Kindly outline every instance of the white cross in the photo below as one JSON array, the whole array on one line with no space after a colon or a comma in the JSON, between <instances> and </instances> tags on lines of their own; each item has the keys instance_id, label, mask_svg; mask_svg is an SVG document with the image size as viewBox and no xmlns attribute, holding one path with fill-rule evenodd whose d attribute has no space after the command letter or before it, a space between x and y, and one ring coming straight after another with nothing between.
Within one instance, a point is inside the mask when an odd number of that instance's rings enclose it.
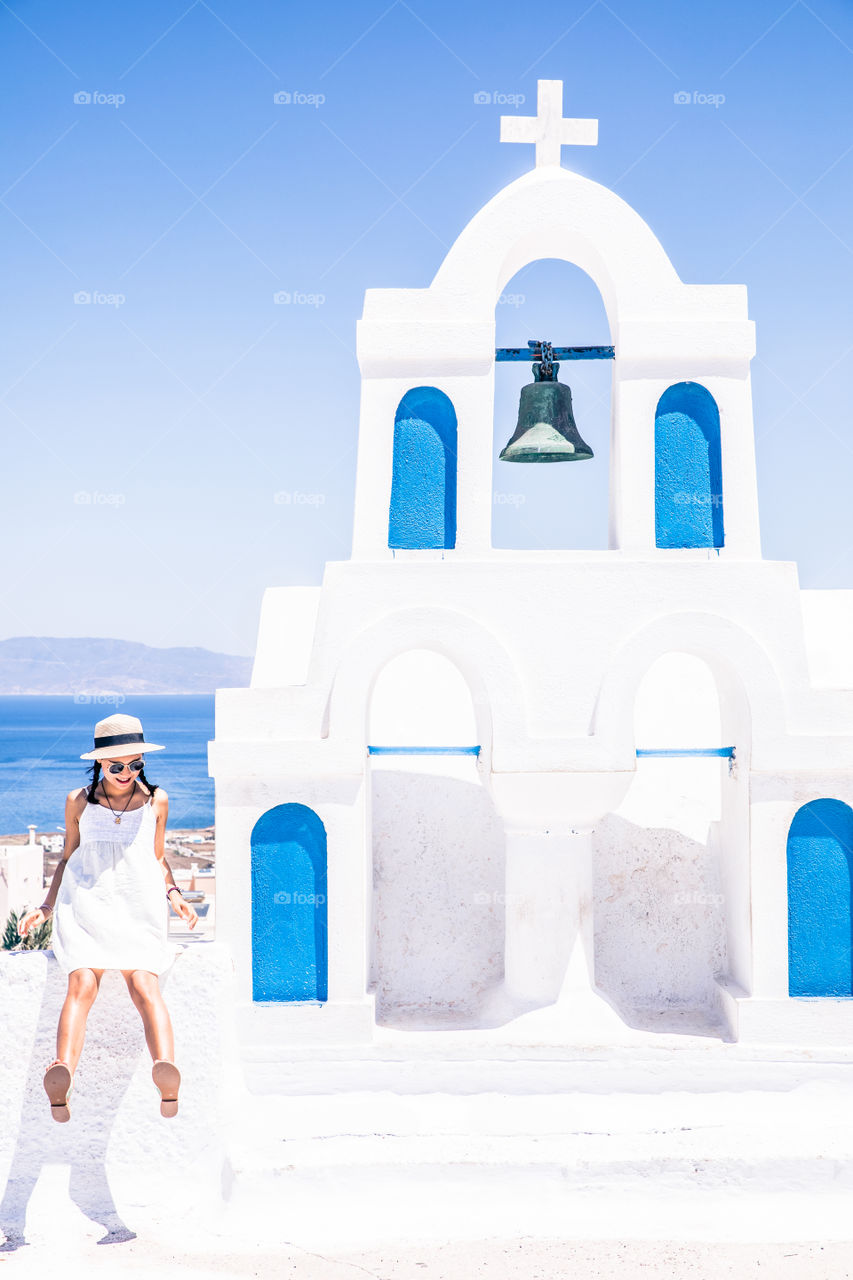
<instances>
[{"instance_id":1,"label":"white cross","mask_svg":"<svg viewBox=\"0 0 853 1280\"><path fill-rule=\"evenodd\" d=\"M560 165L562 145L598 145L598 119L575 119L562 117L563 82L559 80L538 80L537 116L533 117L500 116L500 142L535 143L535 166Z\"/></svg>"}]
</instances>

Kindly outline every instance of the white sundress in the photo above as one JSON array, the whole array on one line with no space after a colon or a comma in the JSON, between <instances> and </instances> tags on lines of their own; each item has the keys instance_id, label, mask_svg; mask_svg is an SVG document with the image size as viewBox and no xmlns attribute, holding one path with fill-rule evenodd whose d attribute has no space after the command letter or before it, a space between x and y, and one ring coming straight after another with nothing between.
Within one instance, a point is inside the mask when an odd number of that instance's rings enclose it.
<instances>
[{"instance_id":1,"label":"white sundress","mask_svg":"<svg viewBox=\"0 0 853 1280\"><path fill-rule=\"evenodd\" d=\"M122 814L120 824L115 824L115 815L106 805L87 803L79 819L80 843L67 862L54 907L52 945L59 966L66 974L78 968L144 970L160 975L171 964L173 956L167 941L167 920L166 883L153 845L156 823L152 797L141 806Z\"/></svg>"}]
</instances>

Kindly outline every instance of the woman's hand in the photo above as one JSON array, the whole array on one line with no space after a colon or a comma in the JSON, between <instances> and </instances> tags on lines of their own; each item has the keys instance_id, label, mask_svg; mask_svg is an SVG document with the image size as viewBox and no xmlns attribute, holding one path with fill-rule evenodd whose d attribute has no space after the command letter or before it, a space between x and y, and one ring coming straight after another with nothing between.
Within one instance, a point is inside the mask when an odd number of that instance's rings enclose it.
<instances>
[{"instance_id":1,"label":"woman's hand","mask_svg":"<svg viewBox=\"0 0 853 1280\"><path fill-rule=\"evenodd\" d=\"M196 926L199 917L193 905L178 894L169 894L170 903L177 914L186 922L191 930Z\"/></svg>"},{"instance_id":2,"label":"woman's hand","mask_svg":"<svg viewBox=\"0 0 853 1280\"><path fill-rule=\"evenodd\" d=\"M18 922L18 933L22 938L27 936L30 931L41 926L52 915L52 911L44 912L41 907L26 913Z\"/></svg>"}]
</instances>

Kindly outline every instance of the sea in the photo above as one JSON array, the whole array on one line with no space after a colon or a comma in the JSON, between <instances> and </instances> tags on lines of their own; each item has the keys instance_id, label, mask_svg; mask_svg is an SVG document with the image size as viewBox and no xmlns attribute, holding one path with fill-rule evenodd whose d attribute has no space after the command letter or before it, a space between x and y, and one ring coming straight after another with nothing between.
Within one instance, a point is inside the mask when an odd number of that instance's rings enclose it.
<instances>
[{"instance_id":1,"label":"sea","mask_svg":"<svg viewBox=\"0 0 853 1280\"><path fill-rule=\"evenodd\" d=\"M147 740L163 745L165 750L145 753L146 773L150 781L165 789L169 797L168 829L202 827L214 824L214 780L208 776L207 745L214 736L214 694L162 695L125 695L119 707L113 695L0 695L0 835L26 834L29 823L35 823L39 834L64 831L66 793L91 781L91 761L80 760L80 754L93 749L94 723L118 711L140 718Z\"/></svg>"}]
</instances>

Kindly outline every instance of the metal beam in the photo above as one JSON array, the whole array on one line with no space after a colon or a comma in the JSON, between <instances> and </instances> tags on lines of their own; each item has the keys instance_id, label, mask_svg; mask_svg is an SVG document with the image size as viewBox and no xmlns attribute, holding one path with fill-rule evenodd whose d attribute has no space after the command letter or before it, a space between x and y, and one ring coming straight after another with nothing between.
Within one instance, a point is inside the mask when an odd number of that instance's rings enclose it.
<instances>
[{"instance_id":1,"label":"metal beam","mask_svg":"<svg viewBox=\"0 0 853 1280\"><path fill-rule=\"evenodd\" d=\"M586 359L615 359L615 348L611 346L588 346L586 347L553 347L551 353L553 360L557 362ZM495 356L496 362L520 362L541 360L542 354L539 344L530 343L527 348L497 348Z\"/></svg>"},{"instance_id":2,"label":"metal beam","mask_svg":"<svg viewBox=\"0 0 853 1280\"><path fill-rule=\"evenodd\" d=\"M471 746L450 746L446 747L434 746L384 746L368 745L367 749L369 754L374 755L479 755L481 749L479 745Z\"/></svg>"}]
</instances>

